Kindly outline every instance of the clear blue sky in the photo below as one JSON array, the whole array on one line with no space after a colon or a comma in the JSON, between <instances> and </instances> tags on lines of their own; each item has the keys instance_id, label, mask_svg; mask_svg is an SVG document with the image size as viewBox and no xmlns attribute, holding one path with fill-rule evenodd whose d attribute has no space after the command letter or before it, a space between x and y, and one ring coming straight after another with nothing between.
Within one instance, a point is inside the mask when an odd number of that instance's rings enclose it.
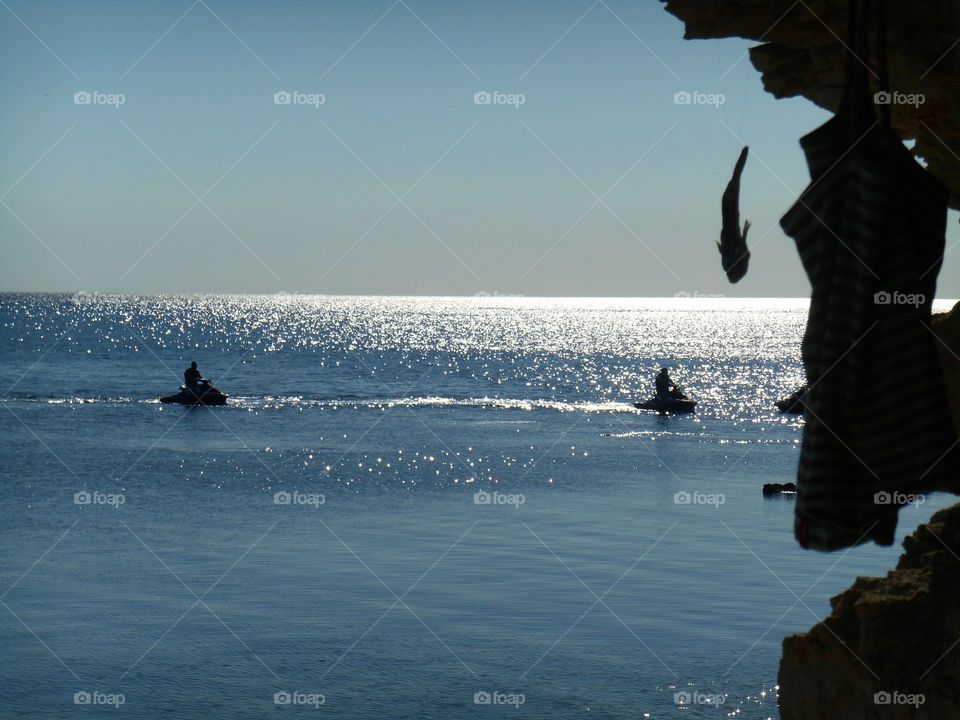
<instances>
[{"instance_id":1,"label":"clear blue sky","mask_svg":"<svg viewBox=\"0 0 960 720\"><path fill-rule=\"evenodd\" d=\"M653 0L379 1L7 0L0 17L4 112L0 121L0 235L3 245L0 290L51 290L458 294L669 296L679 291L736 296L803 296L810 290L792 244L776 223L809 178L796 140L828 117L805 100L774 101L745 56L745 41L683 41L683 26ZM720 230L720 196L740 147L739 137L752 147L742 186L741 213L753 221L751 271L737 287L725 282L714 243ZM938 296L960 297L960 248L948 253ZM724 94L723 106L674 104L679 91ZM479 91L524 95L523 105L473 103ZM323 104L274 104L280 90L324 96ZM100 103L74 104L75 92L101 92ZM948 247L960 237L955 214L950 215ZM110 104L109 94L123 94L123 105Z\"/></svg>"}]
</instances>

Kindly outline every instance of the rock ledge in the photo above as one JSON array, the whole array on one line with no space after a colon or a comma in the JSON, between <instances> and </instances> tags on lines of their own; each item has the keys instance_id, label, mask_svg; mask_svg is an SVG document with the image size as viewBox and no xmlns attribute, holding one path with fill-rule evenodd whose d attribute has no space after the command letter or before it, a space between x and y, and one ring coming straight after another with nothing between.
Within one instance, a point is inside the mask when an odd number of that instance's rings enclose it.
<instances>
[{"instance_id":1,"label":"rock ledge","mask_svg":"<svg viewBox=\"0 0 960 720\"><path fill-rule=\"evenodd\" d=\"M785 637L779 673L781 720L876 720L883 719L940 720L960 717L960 504L940 511L903 541L905 550L896 567L883 578L858 578L853 586L831 600L832 615L806 633Z\"/></svg>"}]
</instances>

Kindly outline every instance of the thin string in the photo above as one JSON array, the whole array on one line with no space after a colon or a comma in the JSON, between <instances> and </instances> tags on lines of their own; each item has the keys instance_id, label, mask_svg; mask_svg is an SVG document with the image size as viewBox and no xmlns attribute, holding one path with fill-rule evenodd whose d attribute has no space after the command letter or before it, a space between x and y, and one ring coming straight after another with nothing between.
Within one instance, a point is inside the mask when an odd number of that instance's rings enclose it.
<instances>
[{"instance_id":1,"label":"thin string","mask_svg":"<svg viewBox=\"0 0 960 720\"><path fill-rule=\"evenodd\" d=\"M875 4L876 20L876 34L877 56L879 79L879 91L889 94L889 79L887 57L887 39L884 0L876 0ZM883 128L890 128L890 104L880 104L880 118Z\"/></svg>"},{"instance_id":2,"label":"thin string","mask_svg":"<svg viewBox=\"0 0 960 720\"><path fill-rule=\"evenodd\" d=\"M846 125L848 133L848 147L855 143L876 120L873 98L870 93L867 64L869 56L869 36L867 25L868 0L850 0L848 14L847 36L848 34L846 77L844 95L836 116Z\"/></svg>"}]
</instances>

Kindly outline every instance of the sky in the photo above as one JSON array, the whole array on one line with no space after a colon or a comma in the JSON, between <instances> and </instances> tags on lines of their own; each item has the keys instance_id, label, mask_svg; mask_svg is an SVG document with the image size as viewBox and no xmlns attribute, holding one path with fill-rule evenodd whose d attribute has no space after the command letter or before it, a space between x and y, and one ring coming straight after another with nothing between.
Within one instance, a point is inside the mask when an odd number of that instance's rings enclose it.
<instances>
[{"instance_id":1,"label":"sky","mask_svg":"<svg viewBox=\"0 0 960 720\"><path fill-rule=\"evenodd\" d=\"M339 0L334 2L279 0L6 0L0 8L0 90L6 100L0 123L0 291L183 292L552 296L807 296L810 288L792 243L777 223L810 179L797 140L830 116L804 99L773 100L749 63L746 40L684 41L682 24L654 0L486 0ZM752 147L741 188L741 218L752 221L750 272L737 286L726 282L715 245L720 229L720 198L742 144ZM960 297L960 226L951 212L938 297Z\"/></svg>"}]
</instances>

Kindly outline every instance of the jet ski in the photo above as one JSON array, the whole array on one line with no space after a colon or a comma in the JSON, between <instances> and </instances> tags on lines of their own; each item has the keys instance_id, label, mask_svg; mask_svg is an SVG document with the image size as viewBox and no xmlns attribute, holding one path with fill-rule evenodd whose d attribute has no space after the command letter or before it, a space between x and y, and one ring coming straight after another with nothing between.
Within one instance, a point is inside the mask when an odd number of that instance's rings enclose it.
<instances>
[{"instance_id":1,"label":"jet ski","mask_svg":"<svg viewBox=\"0 0 960 720\"><path fill-rule=\"evenodd\" d=\"M160 403L174 403L186 405L219 406L226 405L228 396L209 384L203 384L191 387L182 384L178 393L160 397Z\"/></svg>"},{"instance_id":2,"label":"jet ski","mask_svg":"<svg viewBox=\"0 0 960 720\"><path fill-rule=\"evenodd\" d=\"M654 397L645 401L632 403L637 409L652 410L662 413L672 412L673 413L693 413L697 403L689 398L677 398L673 397L663 399Z\"/></svg>"},{"instance_id":3,"label":"jet ski","mask_svg":"<svg viewBox=\"0 0 960 720\"><path fill-rule=\"evenodd\" d=\"M776 405L780 412L787 414L802 414L804 411L804 397L808 388L804 385L789 396L776 401Z\"/></svg>"}]
</instances>

